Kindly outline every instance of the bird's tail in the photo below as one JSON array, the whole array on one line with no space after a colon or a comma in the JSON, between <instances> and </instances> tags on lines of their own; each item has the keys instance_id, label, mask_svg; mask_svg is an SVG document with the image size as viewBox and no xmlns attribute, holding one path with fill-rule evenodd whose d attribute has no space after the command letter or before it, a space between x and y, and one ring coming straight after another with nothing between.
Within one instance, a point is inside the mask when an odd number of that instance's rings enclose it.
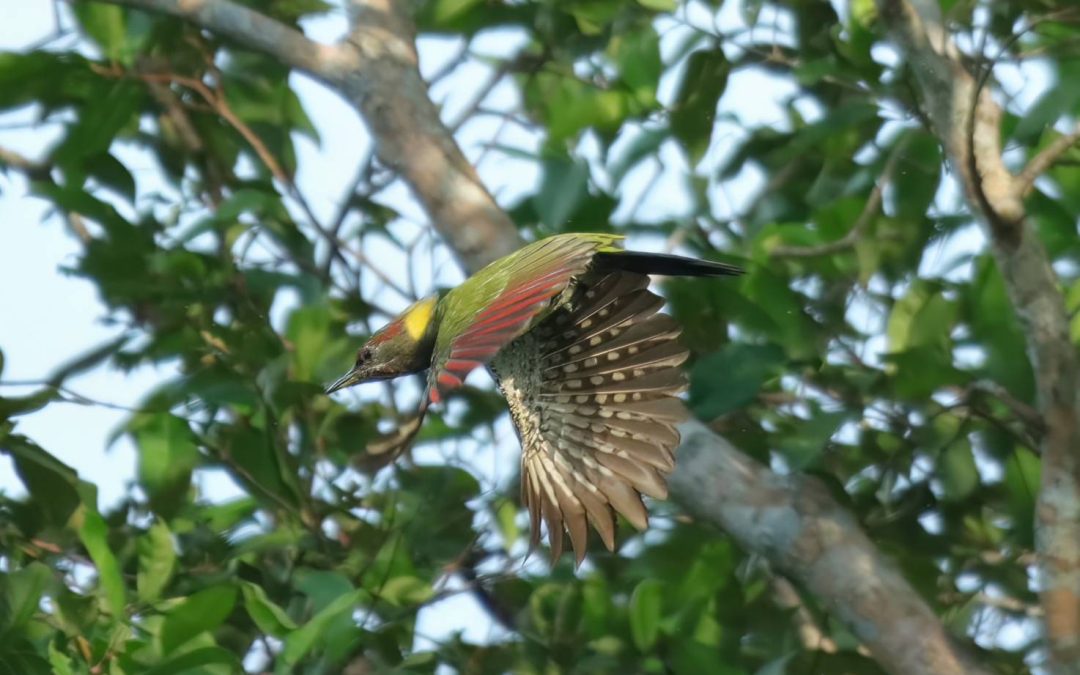
<instances>
[{"instance_id":1,"label":"bird's tail","mask_svg":"<svg viewBox=\"0 0 1080 675\"><path fill-rule=\"evenodd\" d=\"M651 253L632 251L596 253L594 260L596 265L602 269L617 270L649 275L714 277L723 276L738 276L744 273L743 269L735 265L668 254Z\"/></svg>"}]
</instances>

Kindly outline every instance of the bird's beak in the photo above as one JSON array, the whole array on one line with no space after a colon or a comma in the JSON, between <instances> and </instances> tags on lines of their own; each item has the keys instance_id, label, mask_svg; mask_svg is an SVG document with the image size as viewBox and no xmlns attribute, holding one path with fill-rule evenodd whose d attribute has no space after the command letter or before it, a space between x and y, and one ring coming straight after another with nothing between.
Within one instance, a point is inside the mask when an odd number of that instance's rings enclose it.
<instances>
[{"instance_id":1,"label":"bird's beak","mask_svg":"<svg viewBox=\"0 0 1080 675\"><path fill-rule=\"evenodd\" d=\"M329 395L337 391L354 385L359 383L365 379L364 374L360 372L357 368L353 368L347 373L325 389L325 394Z\"/></svg>"}]
</instances>

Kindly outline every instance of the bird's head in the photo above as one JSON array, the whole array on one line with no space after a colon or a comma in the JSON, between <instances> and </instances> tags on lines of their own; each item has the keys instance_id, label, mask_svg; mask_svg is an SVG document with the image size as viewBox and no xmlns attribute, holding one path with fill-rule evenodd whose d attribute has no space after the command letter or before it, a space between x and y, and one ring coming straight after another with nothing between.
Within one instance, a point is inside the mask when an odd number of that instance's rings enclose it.
<instances>
[{"instance_id":1,"label":"bird's head","mask_svg":"<svg viewBox=\"0 0 1080 675\"><path fill-rule=\"evenodd\" d=\"M429 367L434 346L435 330L435 309L439 296L433 295L414 303L388 324L376 332L357 352L355 363L351 370L326 389L327 394L361 383L389 379L403 375L419 372Z\"/></svg>"}]
</instances>

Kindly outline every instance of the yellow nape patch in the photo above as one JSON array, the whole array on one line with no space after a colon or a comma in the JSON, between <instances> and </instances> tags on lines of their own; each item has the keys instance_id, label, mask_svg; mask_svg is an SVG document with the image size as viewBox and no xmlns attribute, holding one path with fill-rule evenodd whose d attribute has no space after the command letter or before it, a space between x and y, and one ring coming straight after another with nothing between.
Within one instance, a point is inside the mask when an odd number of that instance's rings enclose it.
<instances>
[{"instance_id":1,"label":"yellow nape patch","mask_svg":"<svg viewBox=\"0 0 1080 675\"><path fill-rule=\"evenodd\" d=\"M412 340L420 340L427 330L434 316L434 311L437 303L438 297L434 295L418 301L408 308L404 313L403 321L406 332Z\"/></svg>"}]
</instances>

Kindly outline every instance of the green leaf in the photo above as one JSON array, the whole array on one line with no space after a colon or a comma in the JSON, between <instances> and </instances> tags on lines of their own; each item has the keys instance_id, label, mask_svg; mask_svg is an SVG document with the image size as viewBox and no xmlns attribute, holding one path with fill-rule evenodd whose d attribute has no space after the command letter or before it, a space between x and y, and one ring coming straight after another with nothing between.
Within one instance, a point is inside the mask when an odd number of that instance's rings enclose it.
<instances>
[{"instance_id":1,"label":"green leaf","mask_svg":"<svg viewBox=\"0 0 1080 675\"><path fill-rule=\"evenodd\" d=\"M1021 446L1015 446L1005 462L1004 484L1006 489L1008 507L1022 545L1034 545L1033 531L1037 496L1040 490L1042 468L1041 459L1030 450Z\"/></svg>"},{"instance_id":2,"label":"green leaf","mask_svg":"<svg viewBox=\"0 0 1080 675\"><path fill-rule=\"evenodd\" d=\"M161 627L160 636L162 653L167 656L179 647L198 635L215 629L232 613L237 597L237 588L231 585L223 585L204 589L189 597L167 613Z\"/></svg>"},{"instance_id":3,"label":"green leaf","mask_svg":"<svg viewBox=\"0 0 1080 675\"><path fill-rule=\"evenodd\" d=\"M549 72L542 72L529 79L524 92L527 108L547 123L549 141L552 147L575 136L583 129L592 128L604 133L617 131L630 111L630 101L625 92L599 89L594 84L584 82L572 75Z\"/></svg>"},{"instance_id":4,"label":"green leaf","mask_svg":"<svg viewBox=\"0 0 1080 675\"><path fill-rule=\"evenodd\" d=\"M49 663L52 669L53 675L75 675L76 671L72 666L72 661L62 650L58 648L55 640L49 642L48 653Z\"/></svg>"},{"instance_id":5,"label":"green leaf","mask_svg":"<svg viewBox=\"0 0 1080 675\"><path fill-rule=\"evenodd\" d=\"M16 630L24 626L38 610L42 596L52 578L52 572L47 566L37 562L32 562L25 567L0 576L0 636L6 631Z\"/></svg>"},{"instance_id":6,"label":"green leaf","mask_svg":"<svg viewBox=\"0 0 1080 675\"><path fill-rule=\"evenodd\" d=\"M126 619L125 606L125 586L119 564L115 555L108 544L108 528L102 516L88 504L84 503L80 510L74 516L79 537L95 565L98 576L98 582L104 593L106 604L115 621ZM85 502L95 501L86 498Z\"/></svg>"},{"instance_id":7,"label":"green leaf","mask_svg":"<svg viewBox=\"0 0 1080 675\"><path fill-rule=\"evenodd\" d=\"M357 605L369 597L367 591L363 589L358 589L337 598L312 618L309 622L286 637L282 654L282 658L287 665L293 666L314 647L327 627L342 617L349 616Z\"/></svg>"},{"instance_id":8,"label":"green leaf","mask_svg":"<svg viewBox=\"0 0 1080 675\"><path fill-rule=\"evenodd\" d=\"M696 165L709 147L719 99L725 89L730 69L730 65L721 49L717 48L694 52L689 58L670 113L670 124L674 136L681 141L689 156L692 165Z\"/></svg>"},{"instance_id":9,"label":"green leaf","mask_svg":"<svg viewBox=\"0 0 1080 675\"><path fill-rule=\"evenodd\" d=\"M168 413L140 413L135 416L128 427L138 448L138 481L147 490L153 509L167 516L172 514L179 507L190 484L191 476L200 459L194 437L186 421Z\"/></svg>"},{"instance_id":10,"label":"green leaf","mask_svg":"<svg viewBox=\"0 0 1080 675\"><path fill-rule=\"evenodd\" d=\"M172 577L177 559L171 533L166 523L159 518L151 526L146 533L140 536L137 541L138 561L138 569L136 583L138 599L142 602L152 602L158 599Z\"/></svg>"},{"instance_id":11,"label":"green leaf","mask_svg":"<svg viewBox=\"0 0 1080 675\"><path fill-rule=\"evenodd\" d=\"M422 604L433 597L434 591L429 583L417 577L409 575L395 576L380 587L379 598L395 606L400 607Z\"/></svg>"},{"instance_id":12,"label":"green leaf","mask_svg":"<svg viewBox=\"0 0 1080 675\"><path fill-rule=\"evenodd\" d=\"M0 666L3 670L4 675L51 675L50 663L38 654L34 644L21 636L6 636L0 643Z\"/></svg>"},{"instance_id":13,"label":"green leaf","mask_svg":"<svg viewBox=\"0 0 1080 675\"><path fill-rule=\"evenodd\" d=\"M592 0L588 2L569 2L564 4L565 9L574 19L579 30L586 35L598 35L603 31L605 26L611 22L618 13L620 9L621 0Z\"/></svg>"},{"instance_id":14,"label":"green leaf","mask_svg":"<svg viewBox=\"0 0 1080 675\"><path fill-rule=\"evenodd\" d=\"M228 666L227 672L241 672L242 666L240 662L233 653L221 647L213 646L207 646L191 650L159 662L151 668L141 671L142 675L171 675L192 672L202 673L219 672L201 668L203 666L212 666L217 665Z\"/></svg>"},{"instance_id":15,"label":"green leaf","mask_svg":"<svg viewBox=\"0 0 1080 675\"><path fill-rule=\"evenodd\" d=\"M554 229L560 228L571 218L581 205L587 194L589 171L588 165L583 162L560 158L544 160L543 165L543 175L539 191L531 200L542 224Z\"/></svg>"},{"instance_id":16,"label":"green leaf","mask_svg":"<svg viewBox=\"0 0 1080 675\"><path fill-rule=\"evenodd\" d=\"M907 134L906 142L900 161L903 167L891 177L895 189L893 201L898 217L916 222L924 220L940 185L942 162L940 142L930 134L920 129Z\"/></svg>"},{"instance_id":17,"label":"green leaf","mask_svg":"<svg viewBox=\"0 0 1080 675\"><path fill-rule=\"evenodd\" d=\"M60 396L54 388L46 387L26 396L8 397L0 397L0 421L38 411Z\"/></svg>"},{"instance_id":18,"label":"green leaf","mask_svg":"<svg viewBox=\"0 0 1080 675\"><path fill-rule=\"evenodd\" d=\"M1047 87L1041 97L1023 115L1013 132L1014 139L1023 144L1030 144L1037 140L1047 127L1052 125L1063 116L1074 113L1080 105L1080 87L1073 86L1080 74L1080 60L1059 62L1059 81L1056 86L1052 85Z\"/></svg>"},{"instance_id":19,"label":"green leaf","mask_svg":"<svg viewBox=\"0 0 1080 675\"><path fill-rule=\"evenodd\" d=\"M982 370L984 376L999 383L1020 400L1034 402L1035 393L1034 376L1030 361L1026 352L1026 341L997 265L990 254L986 254L975 260L975 271L964 301L965 319L972 333L972 341L986 350L986 360Z\"/></svg>"},{"instance_id":20,"label":"green leaf","mask_svg":"<svg viewBox=\"0 0 1080 675\"><path fill-rule=\"evenodd\" d=\"M137 121L137 114L144 98L144 87L131 80L116 81L106 96L99 99L93 99L81 108L76 122L69 127L67 135L52 153L52 160L68 169L82 170L82 159L106 153L121 130Z\"/></svg>"},{"instance_id":21,"label":"green leaf","mask_svg":"<svg viewBox=\"0 0 1080 675\"><path fill-rule=\"evenodd\" d=\"M918 280L912 284L905 296L895 304L890 314L886 331L889 341L889 350L895 352L902 352L914 347L934 346L947 344L955 315L956 306L942 295L938 286L930 282Z\"/></svg>"},{"instance_id":22,"label":"green leaf","mask_svg":"<svg viewBox=\"0 0 1080 675\"><path fill-rule=\"evenodd\" d=\"M951 502L962 501L972 494L979 485L979 475L970 443L964 438L952 443L939 456L937 464L937 474L941 481L944 491L943 500Z\"/></svg>"},{"instance_id":23,"label":"green leaf","mask_svg":"<svg viewBox=\"0 0 1080 675\"><path fill-rule=\"evenodd\" d=\"M677 5L676 0L637 0L638 3L647 9L659 12L672 12L676 9Z\"/></svg>"},{"instance_id":24,"label":"green leaf","mask_svg":"<svg viewBox=\"0 0 1080 675\"><path fill-rule=\"evenodd\" d=\"M76 472L28 439L18 434L9 434L0 448L12 457L17 474L32 498L32 504L41 509L54 526L61 527L66 525L82 501L77 489L79 482Z\"/></svg>"},{"instance_id":25,"label":"green leaf","mask_svg":"<svg viewBox=\"0 0 1080 675\"><path fill-rule=\"evenodd\" d=\"M317 373L327 351L327 344L329 339L330 317L328 307L321 305L299 307L290 315L286 333L293 346L295 367L294 378L301 381L315 381Z\"/></svg>"},{"instance_id":26,"label":"green leaf","mask_svg":"<svg viewBox=\"0 0 1080 675\"><path fill-rule=\"evenodd\" d=\"M134 178L126 166L109 153L105 153L85 159L83 170L100 184L127 198L128 201L134 203L136 196L136 184Z\"/></svg>"},{"instance_id":27,"label":"green leaf","mask_svg":"<svg viewBox=\"0 0 1080 675\"><path fill-rule=\"evenodd\" d=\"M292 506L298 503L299 488L297 484L297 477L283 463L281 454L270 434L264 430L249 427L233 426L223 430L222 450L230 458L236 480L253 491L254 495L266 502L273 504L274 508L280 508L282 501Z\"/></svg>"},{"instance_id":28,"label":"green leaf","mask_svg":"<svg viewBox=\"0 0 1080 675\"><path fill-rule=\"evenodd\" d=\"M433 28L442 28L453 25L454 21L476 6L482 4L482 0L433 0L422 4L422 15L423 23Z\"/></svg>"},{"instance_id":29,"label":"green leaf","mask_svg":"<svg viewBox=\"0 0 1080 675\"><path fill-rule=\"evenodd\" d=\"M118 6L110 3L81 0L70 7L72 11L86 33L102 50L108 60L119 60L122 54L126 35L126 31L124 10Z\"/></svg>"},{"instance_id":30,"label":"green leaf","mask_svg":"<svg viewBox=\"0 0 1080 675\"><path fill-rule=\"evenodd\" d=\"M656 103L656 91L662 72L662 65L659 46L659 37L651 24L646 24L641 29L615 36L609 44L609 52L618 66L622 82L626 85L639 104L646 107L653 107Z\"/></svg>"},{"instance_id":31,"label":"green leaf","mask_svg":"<svg viewBox=\"0 0 1080 675\"><path fill-rule=\"evenodd\" d=\"M99 94L100 90L110 85L91 71L85 58L77 54L38 50L25 53L11 52L0 54L0 109L9 109L33 103L38 104L49 110L72 104L80 104Z\"/></svg>"},{"instance_id":32,"label":"green leaf","mask_svg":"<svg viewBox=\"0 0 1080 675\"><path fill-rule=\"evenodd\" d=\"M704 420L710 420L732 411L754 400L764 383L773 377L776 371L785 361L783 351L774 345L756 345L744 343L730 343L718 352L703 357L695 363L691 373L690 404L696 415Z\"/></svg>"},{"instance_id":33,"label":"green leaf","mask_svg":"<svg viewBox=\"0 0 1080 675\"><path fill-rule=\"evenodd\" d=\"M67 362L48 376L48 381L51 386L60 386L65 380L90 370L100 365L123 347L130 338L126 334L118 338L108 341Z\"/></svg>"},{"instance_id":34,"label":"green leaf","mask_svg":"<svg viewBox=\"0 0 1080 675\"><path fill-rule=\"evenodd\" d=\"M612 185L619 185L628 172L646 158L655 156L662 145L671 135L667 128L652 130L645 130L637 133L609 163L607 169Z\"/></svg>"},{"instance_id":35,"label":"green leaf","mask_svg":"<svg viewBox=\"0 0 1080 675\"><path fill-rule=\"evenodd\" d=\"M500 533L504 541L507 548L513 545L519 538L521 533L517 523L518 507L514 502L508 499L503 499L498 502L495 508L496 520L498 524Z\"/></svg>"},{"instance_id":36,"label":"green leaf","mask_svg":"<svg viewBox=\"0 0 1080 675\"><path fill-rule=\"evenodd\" d=\"M634 643L641 652L648 652L656 642L659 634L663 588L662 583L654 579L646 579L638 584L631 595L629 609L629 619L632 638Z\"/></svg>"},{"instance_id":37,"label":"green leaf","mask_svg":"<svg viewBox=\"0 0 1080 675\"><path fill-rule=\"evenodd\" d=\"M852 416L849 411L822 412L813 405L814 413L808 420L798 420L792 426L792 432L784 436L778 443L779 448L794 469L805 470L817 464L826 450L830 440L840 426Z\"/></svg>"},{"instance_id":38,"label":"green leaf","mask_svg":"<svg viewBox=\"0 0 1080 675\"><path fill-rule=\"evenodd\" d=\"M269 599L264 589L249 582L242 582L240 587L247 612L260 631L273 637L282 638L297 628L296 624L281 607Z\"/></svg>"},{"instance_id":39,"label":"green leaf","mask_svg":"<svg viewBox=\"0 0 1080 675\"><path fill-rule=\"evenodd\" d=\"M850 17L853 22L864 28L870 27L873 23L877 16L877 8L874 0L849 0L848 3Z\"/></svg>"}]
</instances>

